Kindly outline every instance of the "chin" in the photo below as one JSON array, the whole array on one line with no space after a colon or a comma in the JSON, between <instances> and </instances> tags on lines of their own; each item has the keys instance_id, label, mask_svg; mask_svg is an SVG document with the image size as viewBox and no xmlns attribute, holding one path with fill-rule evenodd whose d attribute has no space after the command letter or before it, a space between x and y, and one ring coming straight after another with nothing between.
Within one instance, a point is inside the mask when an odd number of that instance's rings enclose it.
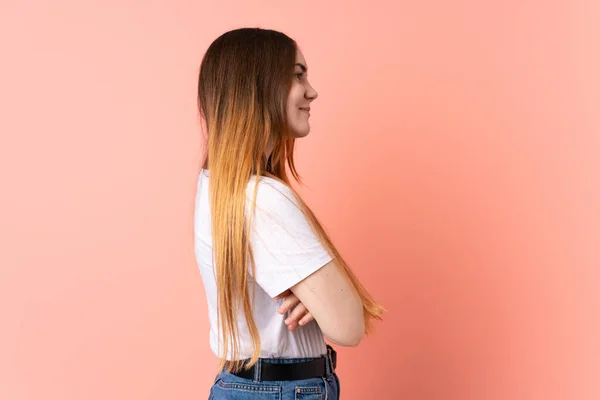
<instances>
[{"instance_id":1,"label":"chin","mask_svg":"<svg viewBox=\"0 0 600 400\"><path fill-rule=\"evenodd\" d=\"M296 138L302 138L308 136L308 135L310 132L310 128L307 128L303 129L295 129L291 132L293 137Z\"/></svg>"}]
</instances>

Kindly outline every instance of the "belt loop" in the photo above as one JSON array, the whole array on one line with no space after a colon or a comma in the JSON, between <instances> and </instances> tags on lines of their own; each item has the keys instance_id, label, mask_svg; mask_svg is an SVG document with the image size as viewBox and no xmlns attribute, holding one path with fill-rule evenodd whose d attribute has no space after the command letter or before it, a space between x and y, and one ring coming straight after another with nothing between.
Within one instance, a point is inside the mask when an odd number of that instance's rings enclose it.
<instances>
[{"instance_id":1,"label":"belt loop","mask_svg":"<svg viewBox=\"0 0 600 400\"><path fill-rule=\"evenodd\" d=\"M325 356L325 362L326 376L328 377L333 374L332 370L332 366L330 354L330 349L328 344L327 349L327 353Z\"/></svg>"},{"instance_id":2,"label":"belt loop","mask_svg":"<svg viewBox=\"0 0 600 400\"><path fill-rule=\"evenodd\" d=\"M261 381L261 369L262 363L260 357L254 366L254 376L253 381L257 383Z\"/></svg>"},{"instance_id":3,"label":"belt loop","mask_svg":"<svg viewBox=\"0 0 600 400\"><path fill-rule=\"evenodd\" d=\"M335 372L334 362L333 358L335 355L335 350L329 345L327 345L326 366L326 372L328 376L334 374Z\"/></svg>"}]
</instances>

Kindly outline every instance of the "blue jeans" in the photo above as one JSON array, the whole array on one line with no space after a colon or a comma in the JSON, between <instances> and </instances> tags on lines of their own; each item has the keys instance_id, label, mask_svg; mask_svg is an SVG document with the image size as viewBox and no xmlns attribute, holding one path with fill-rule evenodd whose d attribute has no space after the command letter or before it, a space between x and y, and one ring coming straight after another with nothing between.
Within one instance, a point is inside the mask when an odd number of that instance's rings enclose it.
<instances>
[{"instance_id":1,"label":"blue jeans","mask_svg":"<svg viewBox=\"0 0 600 400\"><path fill-rule=\"evenodd\" d=\"M339 400L340 392L339 378L331 368L330 363L326 362L326 377L313 378L304 380L282 381L259 381L256 376L255 379L247 379L228 373L224 369L218 374L210 391L209 400ZM271 358L267 359L259 359L258 363L281 364L314 360L316 358L297 358L293 359Z\"/></svg>"}]
</instances>

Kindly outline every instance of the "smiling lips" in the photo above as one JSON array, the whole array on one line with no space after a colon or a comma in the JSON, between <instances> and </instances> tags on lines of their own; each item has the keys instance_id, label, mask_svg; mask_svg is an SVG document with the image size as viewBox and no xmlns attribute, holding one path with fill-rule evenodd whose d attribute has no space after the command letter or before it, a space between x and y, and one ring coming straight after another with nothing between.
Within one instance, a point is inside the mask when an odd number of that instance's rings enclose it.
<instances>
[{"instance_id":1,"label":"smiling lips","mask_svg":"<svg viewBox=\"0 0 600 400\"><path fill-rule=\"evenodd\" d=\"M310 107L305 107L307 108L301 107L299 108L302 110L308 112L310 112Z\"/></svg>"}]
</instances>

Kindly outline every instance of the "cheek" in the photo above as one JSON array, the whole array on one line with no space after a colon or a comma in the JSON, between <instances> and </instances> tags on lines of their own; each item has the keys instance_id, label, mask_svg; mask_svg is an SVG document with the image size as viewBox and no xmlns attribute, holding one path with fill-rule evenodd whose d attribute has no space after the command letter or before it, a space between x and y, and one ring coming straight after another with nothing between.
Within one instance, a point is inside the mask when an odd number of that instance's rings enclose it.
<instances>
[{"instance_id":1,"label":"cheek","mask_svg":"<svg viewBox=\"0 0 600 400\"><path fill-rule=\"evenodd\" d=\"M302 85L296 84L295 83L292 87L288 97L288 106L291 108L295 107L296 108L303 104L304 92Z\"/></svg>"}]
</instances>

